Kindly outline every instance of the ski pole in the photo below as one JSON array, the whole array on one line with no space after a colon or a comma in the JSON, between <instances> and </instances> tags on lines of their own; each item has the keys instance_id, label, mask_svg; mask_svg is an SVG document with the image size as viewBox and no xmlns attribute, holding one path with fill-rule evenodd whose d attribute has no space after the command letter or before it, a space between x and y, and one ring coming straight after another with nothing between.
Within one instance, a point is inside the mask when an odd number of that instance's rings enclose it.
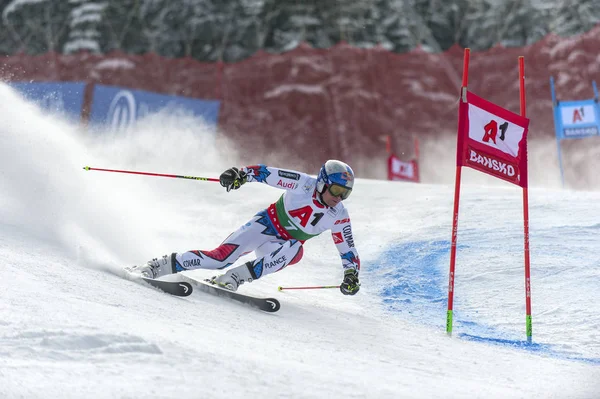
<instances>
[{"instance_id":1,"label":"ski pole","mask_svg":"<svg viewBox=\"0 0 600 399\"><path fill-rule=\"evenodd\" d=\"M119 170L107 169L99 168L95 168L87 166L84 166L83 169L89 171L91 170L96 171L100 171L121 173L125 173L132 174L153 176L175 178L190 179L195 180L206 181L219 182L219 179L215 178L200 177L192 176L184 176L180 175L164 174L144 172L135 171Z\"/></svg>"},{"instance_id":2,"label":"ski pole","mask_svg":"<svg viewBox=\"0 0 600 399\"><path fill-rule=\"evenodd\" d=\"M317 286L297 287L285 287L279 286L278 289L279 291L288 290L292 290L311 289L322 289L337 288L341 287L339 285L337 286L331 285L333 286Z\"/></svg>"}]
</instances>

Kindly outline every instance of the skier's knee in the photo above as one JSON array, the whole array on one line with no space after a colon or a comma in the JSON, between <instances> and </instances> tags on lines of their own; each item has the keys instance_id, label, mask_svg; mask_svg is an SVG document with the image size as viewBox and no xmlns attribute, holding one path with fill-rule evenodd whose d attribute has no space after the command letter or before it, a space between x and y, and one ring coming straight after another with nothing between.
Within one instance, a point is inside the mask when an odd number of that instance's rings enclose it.
<instances>
[{"instance_id":1,"label":"skier's knee","mask_svg":"<svg viewBox=\"0 0 600 399\"><path fill-rule=\"evenodd\" d=\"M300 245L299 249L297 253L292 259L288 265L292 265L297 263L302 259L303 253L303 245Z\"/></svg>"},{"instance_id":2,"label":"skier's knee","mask_svg":"<svg viewBox=\"0 0 600 399\"><path fill-rule=\"evenodd\" d=\"M201 251L203 255L218 261L225 261L227 258L229 261L233 261L230 259L228 259L239 246L235 244L223 242L216 248L210 251Z\"/></svg>"}]
</instances>

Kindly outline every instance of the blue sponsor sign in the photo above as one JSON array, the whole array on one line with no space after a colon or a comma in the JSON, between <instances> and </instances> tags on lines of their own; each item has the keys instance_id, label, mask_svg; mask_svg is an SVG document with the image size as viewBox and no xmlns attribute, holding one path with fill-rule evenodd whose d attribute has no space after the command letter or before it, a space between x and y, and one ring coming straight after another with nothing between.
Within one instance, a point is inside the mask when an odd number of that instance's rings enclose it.
<instances>
[{"instance_id":1,"label":"blue sponsor sign","mask_svg":"<svg viewBox=\"0 0 600 399\"><path fill-rule=\"evenodd\" d=\"M134 90L112 86L96 85L94 89L94 94L89 123L108 125L114 130L125 131L135 124L135 121L147 115L158 112L166 108L181 111L195 117L201 117L208 126L216 126L220 104L219 101L194 99L185 97L160 94L138 90Z\"/></svg>"},{"instance_id":2,"label":"blue sponsor sign","mask_svg":"<svg viewBox=\"0 0 600 399\"><path fill-rule=\"evenodd\" d=\"M582 100L580 101L563 101L555 105L554 110L554 116L556 127L556 134L558 139L581 138L591 136L596 136L600 134L600 117L598 103L594 100Z\"/></svg>"},{"instance_id":3,"label":"blue sponsor sign","mask_svg":"<svg viewBox=\"0 0 600 399\"><path fill-rule=\"evenodd\" d=\"M595 81L592 82L595 98L591 99L575 101L557 101L554 84L554 80L551 76L550 80L557 145L559 161L559 165L561 173L561 180L564 186L564 177L560 141L564 139L576 139L594 136L600 136L600 110L598 90Z\"/></svg>"},{"instance_id":4,"label":"blue sponsor sign","mask_svg":"<svg viewBox=\"0 0 600 399\"><path fill-rule=\"evenodd\" d=\"M81 82L38 82L32 83L16 82L12 82L8 84L23 95L26 99L38 104L41 108L60 115L75 119L80 119L82 108L84 95L85 83Z\"/></svg>"}]
</instances>

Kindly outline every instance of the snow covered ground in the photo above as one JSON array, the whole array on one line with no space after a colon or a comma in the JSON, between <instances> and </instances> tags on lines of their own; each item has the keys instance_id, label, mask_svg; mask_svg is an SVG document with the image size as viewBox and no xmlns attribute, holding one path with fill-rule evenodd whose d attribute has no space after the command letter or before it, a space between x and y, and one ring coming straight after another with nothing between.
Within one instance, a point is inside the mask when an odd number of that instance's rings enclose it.
<instances>
[{"instance_id":1,"label":"snow covered ground","mask_svg":"<svg viewBox=\"0 0 600 399\"><path fill-rule=\"evenodd\" d=\"M86 166L212 177L236 162L236 149L221 140L205 140L190 121L163 116L150 119L129 135L79 131L75 125L46 116L1 85L0 124L0 398L599 398L600 394L600 193L530 188L533 344L526 343L521 189L504 184L474 185L475 171L464 170L456 271L454 336L447 337L445 327L453 185L404 184L359 179L347 204L352 216L356 244L362 258L361 291L352 298L331 290L277 292L278 286L339 284L341 277L340 259L328 234L306 242L303 262L241 288L242 292L277 297L283 305L279 313L269 314L199 292L187 298L176 298L115 276L120 267L175 251L214 248L234 229L280 196L278 190L252 183L228 194L216 183L87 171L81 168ZM198 271L189 273L197 277L211 276L212 272ZM446 164L453 167L452 154Z\"/></svg>"}]
</instances>

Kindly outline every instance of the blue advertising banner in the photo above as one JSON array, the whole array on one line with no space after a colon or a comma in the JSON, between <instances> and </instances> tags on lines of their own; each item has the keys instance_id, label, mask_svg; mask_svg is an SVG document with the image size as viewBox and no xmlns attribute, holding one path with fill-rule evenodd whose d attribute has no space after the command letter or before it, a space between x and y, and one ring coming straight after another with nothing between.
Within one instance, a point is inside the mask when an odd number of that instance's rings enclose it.
<instances>
[{"instance_id":1,"label":"blue advertising banner","mask_svg":"<svg viewBox=\"0 0 600 399\"><path fill-rule=\"evenodd\" d=\"M564 139L578 139L593 136L600 136L600 109L598 92L595 80L592 82L595 98L591 99L574 101L557 101L554 84L554 80L551 76L550 81L556 137L557 141L559 164L561 175L561 180L564 186L564 177L560 141Z\"/></svg>"},{"instance_id":2,"label":"blue advertising banner","mask_svg":"<svg viewBox=\"0 0 600 399\"><path fill-rule=\"evenodd\" d=\"M33 83L17 82L12 82L8 84L19 92L28 100L37 103L40 107L53 113L73 119L80 120L84 96L85 83L81 82L37 82Z\"/></svg>"},{"instance_id":3,"label":"blue advertising banner","mask_svg":"<svg viewBox=\"0 0 600 399\"><path fill-rule=\"evenodd\" d=\"M556 127L556 134L558 139L581 138L591 136L596 136L600 134L600 120L599 107L595 100L581 100L579 101L563 101L555 105L554 110L554 116Z\"/></svg>"},{"instance_id":4,"label":"blue advertising banner","mask_svg":"<svg viewBox=\"0 0 600 399\"><path fill-rule=\"evenodd\" d=\"M110 125L113 130L126 130L135 124L135 121L147 115L155 113L165 109L171 109L186 113L195 117L201 117L207 125L216 127L220 103L214 100L204 100L168 95L159 94L145 91L127 89L113 86L95 85L94 94L89 121L92 124Z\"/></svg>"}]
</instances>

